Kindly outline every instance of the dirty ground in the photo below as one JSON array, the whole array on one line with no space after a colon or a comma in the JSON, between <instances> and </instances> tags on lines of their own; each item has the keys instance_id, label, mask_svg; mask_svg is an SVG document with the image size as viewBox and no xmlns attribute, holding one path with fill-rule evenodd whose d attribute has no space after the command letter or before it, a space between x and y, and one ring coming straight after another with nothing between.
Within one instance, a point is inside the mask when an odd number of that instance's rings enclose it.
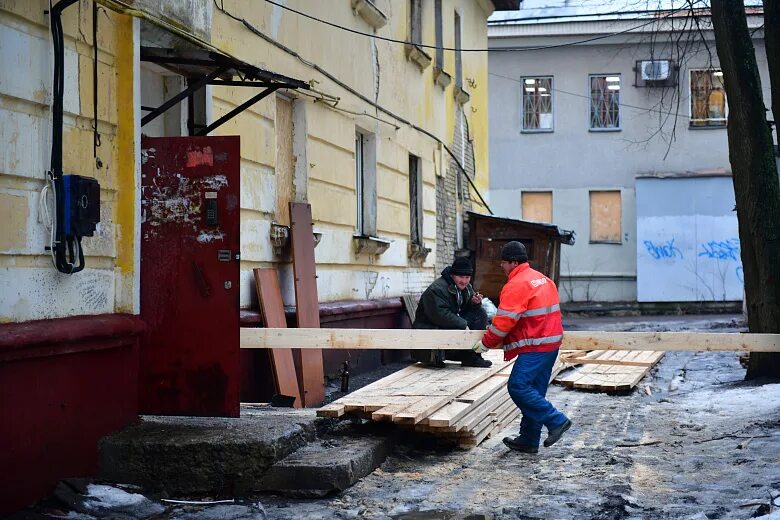
<instances>
[{"instance_id":1,"label":"dirty ground","mask_svg":"<svg viewBox=\"0 0 780 520\"><path fill-rule=\"evenodd\" d=\"M107 507L93 511L61 512L69 518L189 518L318 519L341 518L424 519L687 519L694 520L755 518L780 520L780 383L744 383L744 370L736 353L668 353L656 368L628 395L607 395L550 387L549 398L573 419L574 426L557 445L532 456L509 451L501 442L501 437L518 433L516 424L471 451L453 449L432 438L416 435L403 438L381 467L341 494L319 499L297 499L268 495L240 497L238 503L197 506L136 500L143 509ZM734 316L704 317L683 316L658 318L584 319L568 320L567 329L634 330L682 330L737 331L743 324ZM355 379L358 385L369 378Z\"/></svg>"},{"instance_id":2,"label":"dirty ground","mask_svg":"<svg viewBox=\"0 0 780 520\"><path fill-rule=\"evenodd\" d=\"M307 501L267 498L263 501L269 518L469 518L524 519L736 519L764 515L780 506L780 384L755 385L743 382L745 372L736 353L669 353L632 394L615 396L550 387L549 398L576 422L560 443L533 456L511 452L501 443L501 436L517 434L517 424L471 451L447 450L432 440L401 444L378 470L341 494L330 499ZM568 329L737 331L742 323L734 316L682 316L661 318L579 319L567 321Z\"/></svg>"}]
</instances>

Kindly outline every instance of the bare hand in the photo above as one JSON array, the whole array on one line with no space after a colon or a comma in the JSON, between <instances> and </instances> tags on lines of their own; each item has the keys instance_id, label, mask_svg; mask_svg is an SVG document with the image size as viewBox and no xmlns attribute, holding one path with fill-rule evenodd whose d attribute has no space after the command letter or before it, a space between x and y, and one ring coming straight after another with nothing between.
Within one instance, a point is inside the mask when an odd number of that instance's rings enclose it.
<instances>
[{"instance_id":1,"label":"bare hand","mask_svg":"<svg viewBox=\"0 0 780 520\"><path fill-rule=\"evenodd\" d=\"M475 293L471 300L473 304L481 304L483 297L479 292Z\"/></svg>"}]
</instances>

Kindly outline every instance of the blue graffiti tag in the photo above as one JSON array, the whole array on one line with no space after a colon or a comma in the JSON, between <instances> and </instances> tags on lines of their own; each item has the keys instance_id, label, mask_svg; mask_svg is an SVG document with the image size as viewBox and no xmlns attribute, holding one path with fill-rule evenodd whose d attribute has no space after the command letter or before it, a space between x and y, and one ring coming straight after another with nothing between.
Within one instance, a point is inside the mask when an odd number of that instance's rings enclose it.
<instances>
[{"instance_id":1,"label":"blue graffiti tag","mask_svg":"<svg viewBox=\"0 0 780 520\"><path fill-rule=\"evenodd\" d=\"M701 250L698 254L699 257L703 257L720 260L729 260L740 261L740 243L738 238L732 238L724 241L715 241L715 240L700 244Z\"/></svg>"},{"instance_id":2,"label":"blue graffiti tag","mask_svg":"<svg viewBox=\"0 0 780 520\"><path fill-rule=\"evenodd\" d=\"M743 267L740 265L736 267L736 275L738 279L741 283L744 283L744 276Z\"/></svg>"},{"instance_id":3,"label":"blue graffiti tag","mask_svg":"<svg viewBox=\"0 0 780 520\"><path fill-rule=\"evenodd\" d=\"M680 249L676 246L674 244L675 239L673 238L663 243L656 244L649 240L642 241L650 255L657 260L665 258L674 258L678 256L683 260L683 255Z\"/></svg>"}]
</instances>

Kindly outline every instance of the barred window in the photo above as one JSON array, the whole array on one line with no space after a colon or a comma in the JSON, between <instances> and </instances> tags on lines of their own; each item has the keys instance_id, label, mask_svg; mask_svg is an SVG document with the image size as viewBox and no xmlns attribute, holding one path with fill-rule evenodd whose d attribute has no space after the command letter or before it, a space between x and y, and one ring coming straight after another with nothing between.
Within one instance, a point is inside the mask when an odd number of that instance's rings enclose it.
<instances>
[{"instance_id":1,"label":"barred window","mask_svg":"<svg viewBox=\"0 0 780 520\"><path fill-rule=\"evenodd\" d=\"M540 78L523 78L522 107L522 131L553 131L553 114L552 77L542 77Z\"/></svg>"},{"instance_id":2,"label":"barred window","mask_svg":"<svg viewBox=\"0 0 780 520\"><path fill-rule=\"evenodd\" d=\"M691 108L691 114L690 127L725 127L727 110L726 97L723 81L723 73L719 70L690 70Z\"/></svg>"},{"instance_id":3,"label":"barred window","mask_svg":"<svg viewBox=\"0 0 780 520\"><path fill-rule=\"evenodd\" d=\"M620 92L621 86L620 82L621 78L617 75L590 75L590 130L620 130Z\"/></svg>"}]
</instances>

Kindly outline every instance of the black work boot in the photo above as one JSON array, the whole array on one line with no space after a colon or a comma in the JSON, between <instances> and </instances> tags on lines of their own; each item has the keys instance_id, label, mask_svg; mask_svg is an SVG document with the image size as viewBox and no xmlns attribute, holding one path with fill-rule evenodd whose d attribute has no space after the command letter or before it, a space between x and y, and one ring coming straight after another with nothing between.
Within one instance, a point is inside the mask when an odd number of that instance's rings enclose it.
<instances>
[{"instance_id":1,"label":"black work boot","mask_svg":"<svg viewBox=\"0 0 780 520\"><path fill-rule=\"evenodd\" d=\"M487 368L492 366L492 362L483 358L481 354L477 354L473 352L469 352L470 355L465 356L461 362L462 366L468 367L472 367Z\"/></svg>"},{"instance_id":2,"label":"black work boot","mask_svg":"<svg viewBox=\"0 0 780 520\"><path fill-rule=\"evenodd\" d=\"M524 453L534 454L538 453L538 446L535 446L524 443L519 436L513 438L511 437L504 437L503 442L506 446L513 450L518 451Z\"/></svg>"},{"instance_id":3,"label":"black work boot","mask_svg":"<svg viewBox=\"0 0 780 520\"><path fill-rule=\"evenodd\" d=\"M572 425L571 420L567 419L565 423L559 427L549 430L547 438L545 439L543 443L545 447L549 447L556 443L562 436Z\"/></svg>"}]
</instances>

